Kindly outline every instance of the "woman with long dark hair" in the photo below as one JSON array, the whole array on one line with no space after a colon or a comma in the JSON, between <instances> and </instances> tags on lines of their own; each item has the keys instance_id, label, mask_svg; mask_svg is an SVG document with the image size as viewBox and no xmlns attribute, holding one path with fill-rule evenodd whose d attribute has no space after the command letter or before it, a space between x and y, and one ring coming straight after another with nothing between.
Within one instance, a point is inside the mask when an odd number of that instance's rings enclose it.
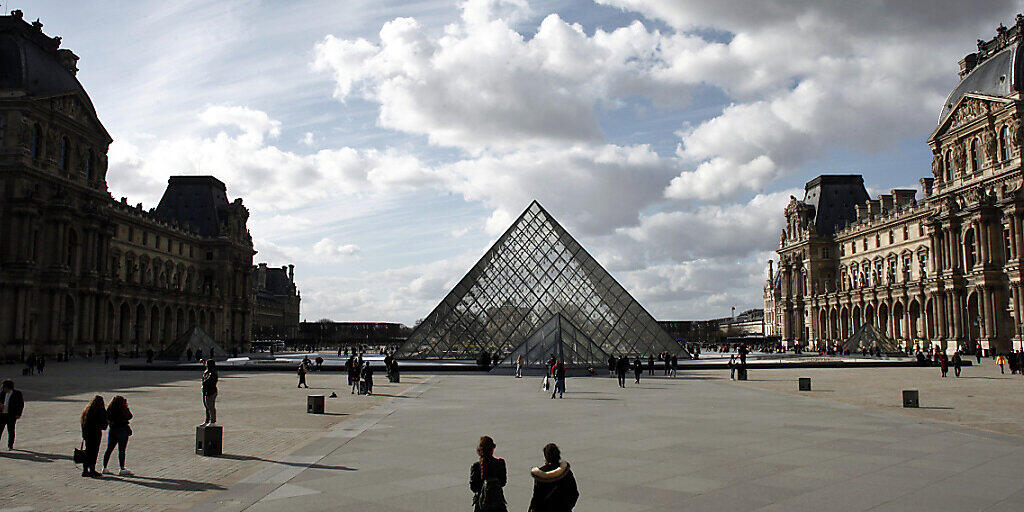
<instances>
[{"instance_id":1,"label":"woman with long dark hair","mask_svg":"<svg viewBox=\"0 0 1024 512\"><path fill-rule=\"evenodd\" d=\"M119 476L133 476L132 472L125 467L126 447L132 433L129 423L133 416L129 409L126 399L122 396L118 395L111 400L107 410L107 416L109 424L107 448L103 457L103 474L113 474L108 468L109 459L115 448L118 447Z\"/></svg>"},{"instance_id":2,"label":"woman with long dark hair","mask_svg":"<svg viewBox=\"0 0 1024 512\"><path fill-rule=\"evenodd\" d=\"M108 425L108 420L102 396L96 395L89 403L81 414L81 423L82 435L85 446L86 456L83 466L82 477L97 477L102 476L95 469L103 431Z\"/></svg>"},{"instance_id":3,"label":"woman with long dark hair","mask_svg":"<svg viewBox=\"0 0 1024 512\"><path fill-rule=\"evenodd\" d=\"M495 444L492 438L488 436L482 436L478 444L477 451L479 460L473 463L470 472L470 489L474 494L473 503L475 512L506 512L507 508L502 488L506 485L507 478L506 467L504 459L494 457Z\"/></svg>"}]
</instances>

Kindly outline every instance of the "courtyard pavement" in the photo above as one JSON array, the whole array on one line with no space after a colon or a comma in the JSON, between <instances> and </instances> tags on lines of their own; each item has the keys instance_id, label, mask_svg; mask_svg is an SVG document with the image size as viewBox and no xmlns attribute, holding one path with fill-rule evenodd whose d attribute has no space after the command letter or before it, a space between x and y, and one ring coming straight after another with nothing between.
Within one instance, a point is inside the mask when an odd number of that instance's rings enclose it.
<instances>
[{"instance_id":1,"label":"courtyard pavement","mask_svg":"<svg viewBox=\"0 0 1024 512\"><path fill-rule=\"evenodd\" d=\"M201 415L195 380L178 372L112 372L102 367L52 365L47 376L17 379L30 402L19 430L19 451L0 454L0 512L49 510L342 511L471 511L468 472L480 434L496 439L496 455L507 459L509 510L527 510L532 484L528 469L541 463L541 446L556 441L575 472L581 493L577 512L672 510L1024 510L1024 436L1009 426L1024 424L1024 377L1004 375L987 363L959 380L939 379L932 368L813 370L814 393L796 393L796 380L804 371L772 370L753 372L749 382L731 382L724 371L689 372L675 379L646 377L622 390L608 377L569 378L566 398L552 400L539 389L540 379L487 375L404 375L401 385L378 385L379 396L363 399L346 394L328 402L328 416L307 415L303 408L306 390L295 390L293 374L227 374L221 392L226 458L204 458L190 453L191 427ZM75 437L75 415L89 395L100 391L126 393L136 415L128 462L139 478L82 479L68 459ZM900 409L899 389L921 388L923 410ZM337 376L312 375L313 387L338 387Z\"/></svg>"}]
</instances>

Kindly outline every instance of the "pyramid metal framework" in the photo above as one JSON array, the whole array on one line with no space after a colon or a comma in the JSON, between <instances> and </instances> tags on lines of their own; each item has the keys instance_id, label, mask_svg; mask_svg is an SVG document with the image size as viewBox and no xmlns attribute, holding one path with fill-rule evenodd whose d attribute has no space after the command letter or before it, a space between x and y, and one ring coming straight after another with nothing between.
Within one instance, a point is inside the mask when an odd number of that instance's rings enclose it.
<instances>
[{"instance_id":1,"label":"pyramid metal framework","mask_svg":"<svg viewBox=\"0 0 1024 512\"><path fill-rule=\"evenodd\" d=\"M618 356L627 355L656 354L666 351L689 357L685 349L660 327L654 318L538 203L534 201L412 333L397 352L396 357L414 359L475 359L481 351L502 355L508 354L543 324L557 314L561 314L605 353ZM607 364L605 360L588 361L593 364Z\"/></svg>"},{"instance_id":2,"label":"pyramid metal framework","mask_svg":"<svg viewBox=\"0 0 1024 512\"><path fill-rule=\"evenodd\" d=\"M547 368L549 359L553 355L568 367L584 367L597 361L607 361L610 355L605 352L584 333L558 312L544 323L520 345L516 347L498 365L502 367L514 365L520 355L522 355L525 368Z\"/></svg>"}]
</instances>

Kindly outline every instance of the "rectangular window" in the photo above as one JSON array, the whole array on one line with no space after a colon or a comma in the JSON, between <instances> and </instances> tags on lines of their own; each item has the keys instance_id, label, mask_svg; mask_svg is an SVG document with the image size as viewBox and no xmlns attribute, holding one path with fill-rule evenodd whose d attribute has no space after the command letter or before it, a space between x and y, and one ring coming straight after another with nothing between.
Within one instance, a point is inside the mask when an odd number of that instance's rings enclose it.
<instances>
[{"instance_id":1,"label":"rectangular window","mask_svg":"<svg viewBox=\"0 0 1024 512\"><path fill-rule=\"evenodd\" d=\"M822 257L823 259L827 259L830 257L828 248L827 247L823 247L825 248L822 248Z\"/></svg>"},{"instance_id":2,"label":"rectangular window","mask_svg":"<svg viewBox=\"0 0 1024 512\"><path fill-rule=\"evenodd\" d=\"M856 254L856 244L855 242L851 242L851 254Z\"/></svg>"},{"instance_id":3,"label":"rectangular window","mask_svg":"<svg viewBox=\"0 0 1024 512\"><path fill-rule=\"evenodd\" d=\"M876 232L875 241L875 246L876 248L880 248L881 246L881 239L880 234L877 234Z\"/></svg>"},{"instance_id":4,"label":"rectangular window","mask_svg":"<svg viewBox=\"0 0 1024 512\"><path fill-rule=\"evenodd\" d=\"M918 224L918 236L924 236L924 224L923 222Z\"/></svg>"},{"instance_id":5,"label":"rectangular window","mask_svg":"<svg viewBox=\"0 0 1024 512\"><path fill-rule=\"evenodd\" d=\"M143 232L142 243L144 246L148 244L148 232Z\"/></svg>"},{"instance_id":6,"label":"rectangular window","mask_svg":"<svg viewBox=\"0 0 1024 512\"><path fill-rule=\"evenodd\" d=\"M894 243L894 234L893 230L890 230L888 234L889 236L889 243L892 244Z\"/></svg>"},{"instance_id":7,"label":"rectangular window","mask_svg":"<svg viewBox=\"0 0 1024 512\"><path fill-rule=\"evenodd\" d=\"M128 242L132 242L134 237L134 231L133 227L129 226L128 231Z\"/></svg>"},{"instance_id":8,"label":"rectangular window","mask_svg":"<svg viewBox=\"0 0 1024 512\"><path fill-rule=\"evenodd\" d=\"M905 225L902 230L902 234L903 238L904 241L908 240L909 234L909 227Z\"/></svg>"},{"instance_id":9,"label":"rectangular window","mask_svg":"<svg viewBox=\"0 0 1024 512\"><path fill-rule=\"evenodd\" d=\"M1005 229L1003 230L1004 238L1004 262L1008 261L1012 258L1011 239L1009 230Z\"/></svg>"},{"instance_id":10,"label":"rectangular window","mask_svg":"<svg viewBox=\"0 0 1024 512\"><path fill-rule=\"evenodd\" d=\"M863 248L865 251L868 249L868 239L866 238L864 238L862 242Z\"/></svg>"}]
</instances>

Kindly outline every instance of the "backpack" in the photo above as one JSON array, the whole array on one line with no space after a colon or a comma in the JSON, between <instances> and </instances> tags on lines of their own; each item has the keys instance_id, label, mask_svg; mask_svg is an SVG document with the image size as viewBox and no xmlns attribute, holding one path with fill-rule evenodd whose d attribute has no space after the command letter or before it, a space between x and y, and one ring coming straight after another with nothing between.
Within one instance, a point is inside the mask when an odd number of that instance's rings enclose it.
<instances>
[{"instance_id":1,"label":"backpack","mask_svg":"<svg viewBox=\"0 0 1024 512\"><path fill-rule=\"evenodd\" d=\"M484 479L481 490L475 495L474 503L476 512L500 511L503 512L506 510L506 502L503 494L503 490L498 479Z\"/></svg>"}]
</instances>

